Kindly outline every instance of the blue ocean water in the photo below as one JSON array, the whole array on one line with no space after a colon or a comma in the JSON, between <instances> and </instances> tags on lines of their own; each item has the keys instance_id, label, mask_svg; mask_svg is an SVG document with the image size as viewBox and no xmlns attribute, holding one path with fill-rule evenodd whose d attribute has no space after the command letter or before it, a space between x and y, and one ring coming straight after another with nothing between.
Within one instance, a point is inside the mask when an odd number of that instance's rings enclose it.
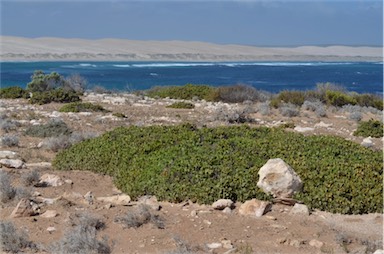
<instances>
[{"instance_id":1,"label":"blue ocean water","mask_svg":"<svg viewBox=\"0 0 384 254\"><path fill-rule=\"evenodd\" d=\"M205 84L215 86L239 84L245 84L250 85L258 89L273 92L278 92L282 90L305 90L314 89L317 83L330 82L343 86L349 91L355 91L361 93L370 93L383 94L383 62L0 62L1 74L1 87L16 86L25 87L34 71L39 70L49 73L54 71L66 76L73 74L79 74L85 77L91 85L100 85L108 89L121 90L138 90L147 89L154 86L196 84Z\"/></svg>"}]
</instances>

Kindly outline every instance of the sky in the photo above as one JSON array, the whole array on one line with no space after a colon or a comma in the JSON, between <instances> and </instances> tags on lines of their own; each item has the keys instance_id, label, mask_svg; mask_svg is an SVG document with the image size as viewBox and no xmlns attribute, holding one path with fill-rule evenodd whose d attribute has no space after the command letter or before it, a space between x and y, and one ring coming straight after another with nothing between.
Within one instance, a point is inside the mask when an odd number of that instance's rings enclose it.
<instances>
[{"instance_id":1,"label":"sky","mask_svg":"<svg viewBox=\"0 0 384 254\"><path fill-rule=\"evenodd\" d=\"M260 46L338 45L371 46L383 46L383 2L379 0L214 0L207 1L203 0L188 1L184 0L73 0L0 0L1 16L1 35L27 37L31 38L42 37L82 38L87 39L115 38L137 40L168 40L199 41L223 44L236 44Z\"/></svg>"}]
</instances>

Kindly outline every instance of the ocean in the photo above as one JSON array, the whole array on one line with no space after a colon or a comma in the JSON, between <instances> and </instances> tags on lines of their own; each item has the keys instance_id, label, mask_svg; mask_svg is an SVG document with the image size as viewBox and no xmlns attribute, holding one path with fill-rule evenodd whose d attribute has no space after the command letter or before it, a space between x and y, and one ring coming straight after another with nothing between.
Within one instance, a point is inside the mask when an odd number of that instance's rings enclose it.
<instances>
[{"instance_id":1,"label":"ocean","mask_svg":"<svg viewBox=\"0 0 384 254\"><path fill-rule=\"evenodd\" d=\"M276 93L283 90L307 90L314 89L317 83L331 82L343 86L349 91L365 93L383 94L383 62L89 62L84 61L80 62L1 62L1 87L16 86L25 87L34 71L42 69L45 73L56 72L64 76L79 74L87 79L90 87L99 85L111 90L127 91L142 90L155 86L197 84L203 84L215 86L242 84L250 85L258 89Z\"/></svg>"}]
</instances>

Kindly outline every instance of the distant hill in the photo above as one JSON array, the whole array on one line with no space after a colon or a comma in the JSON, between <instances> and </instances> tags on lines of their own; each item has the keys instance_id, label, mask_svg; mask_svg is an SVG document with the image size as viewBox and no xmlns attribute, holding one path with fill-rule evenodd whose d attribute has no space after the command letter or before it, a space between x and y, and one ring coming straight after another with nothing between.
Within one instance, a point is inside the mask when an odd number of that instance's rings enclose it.
<instances>
[{"instance_id":1,"label":"distant hill","mask_svg":"<svg viewBox=\"0 0 384 254\"><path fill-rule=\"evenodd\" d=\"M0 55L1 61L26 61L30 60L59 61L77 60L114 61L383 61L383 48L379 47L369 47L329 46L325 47L313 46L289 47L259 47L239 45L226 45L192 41L144 41L113 39L88 40L82 39L75 39L53 38L48 37L32 39L28 38L5 36L0 36L0 46L1 50Z\"/></svg>"}]
</instances>

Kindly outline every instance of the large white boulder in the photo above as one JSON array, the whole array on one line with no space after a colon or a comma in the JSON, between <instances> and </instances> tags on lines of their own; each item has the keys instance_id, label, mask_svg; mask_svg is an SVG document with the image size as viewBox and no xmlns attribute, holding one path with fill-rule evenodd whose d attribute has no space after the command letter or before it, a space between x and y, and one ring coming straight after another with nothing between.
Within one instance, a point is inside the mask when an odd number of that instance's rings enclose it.
<instances>
[{"instance_id":1,"label":"large white boulder","mask_svg":"<svg viewBox=\"0 0 384 254\"><path fill-rule=\"evenodd\" d=\"M263 190L266 194L271 194L275 197L281 197L288 198L292 197L295 192L299 192L302 187L302 182L300 178L293 169L280 158L270 159L264 166L260 168L258 175L259 175L259 180L257 186Z\"/></svg>"}]
</instances>

